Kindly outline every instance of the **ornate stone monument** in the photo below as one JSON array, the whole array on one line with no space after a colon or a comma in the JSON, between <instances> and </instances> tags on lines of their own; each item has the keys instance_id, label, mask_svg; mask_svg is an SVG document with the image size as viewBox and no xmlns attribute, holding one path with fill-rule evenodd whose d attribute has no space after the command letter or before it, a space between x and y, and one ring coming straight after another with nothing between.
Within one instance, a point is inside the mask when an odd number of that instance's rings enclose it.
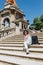
<instances>
[{"instance_id":1,"label":"ornate stone monument","mask_svg":"<svg viewBox=\"0 0 43 65\"><path fill-rule=\"evenodd\" d=\"M6 28L7 27L16 28L20 30L22 30L26 28L27 28L28 24L27 20L24 19L24 14L19 8L16 3L16 0L6 0L6 2L4 6L4 10L3 8L0 12L0 28Z\"/></svg>"},{"instance_id":2,"label":"ornate stone monument","mask_svg":"<svg viewBox=\"0 0 43 65\"><path fill-rule=\"evenodd\" d=\"M15 5L16 3L16 1L14 0L6 0L7 3L9 3L9 2Z\"/></svg>"}]
</instances>

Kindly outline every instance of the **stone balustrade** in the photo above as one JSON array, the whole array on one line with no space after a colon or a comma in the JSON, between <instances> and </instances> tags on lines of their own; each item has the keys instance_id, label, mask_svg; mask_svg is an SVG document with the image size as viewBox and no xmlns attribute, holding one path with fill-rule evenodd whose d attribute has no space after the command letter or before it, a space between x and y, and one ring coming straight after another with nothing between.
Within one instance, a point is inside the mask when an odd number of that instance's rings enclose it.
<instances>
[{"instance_id":1,"label":"stone balustrade","mask_svg":"<svg viewBox=\"0 0 43 65\"><path fill-rule=\"evenodd\" d=\"M11 27L0 30L0 38L3 37L4 37L12 33L14 33L15 29L16 28L9 28Z\"/></svg>"}]
</instances>

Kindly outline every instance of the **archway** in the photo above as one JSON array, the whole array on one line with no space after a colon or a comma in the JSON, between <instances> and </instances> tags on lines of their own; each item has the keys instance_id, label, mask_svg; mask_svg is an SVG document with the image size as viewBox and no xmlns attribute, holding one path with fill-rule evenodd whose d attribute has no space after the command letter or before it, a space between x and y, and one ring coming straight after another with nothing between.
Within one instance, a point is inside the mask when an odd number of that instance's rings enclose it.
<instances>
[{"instance_id":1,"label":"archway","mask_svg":"<svg viewBox=\"0 0 43 65\"><path fill-rule=\"evenodd\" d=\"M5 18L3 22L5 27L10 27L10 22L9 18Z\"/></svg>"}]
</instances>

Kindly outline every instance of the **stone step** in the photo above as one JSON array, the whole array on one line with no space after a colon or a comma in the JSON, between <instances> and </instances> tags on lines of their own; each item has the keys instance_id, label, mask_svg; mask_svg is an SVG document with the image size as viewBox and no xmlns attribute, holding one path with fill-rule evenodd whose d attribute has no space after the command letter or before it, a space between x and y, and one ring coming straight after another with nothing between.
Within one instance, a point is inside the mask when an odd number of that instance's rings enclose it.
<instances>
[{"instance_id":1,"label":"stone step","mask_svg":"<svg viewBox=\"0 0 43 65\"><path fill-rule=\"evenodd\" d=\"M23 40L5 40L7 41L3 41L6 42L23 42ZM39 39L38 42L43 42L43 39Z\"/></svg>"},{"instance_id":2,"label":"stone step","mask_svg":"<svg viewBox=\"0 0 43 65\"><path fill-rule=\"evenodd\" d=\"M38 39L38 41L43 41L43 39Z\"/></svg>"},{"instance_id":3,"label":"stone step","mask_svg":"<svg viewBox=\"0 0 43 65\"><path fill-rule=\"evenodd\" d=\"M43 44L34 44L29 47L33 48L43 48Z\"/></svg>"},{"instance_id":4,"label":"stone step","mask_svg":"<svg viewBox=\"0 0 43 65\"><path fill-rule=\"evenodd\" d=\"M43 42L42 40L43 38L39 38L39 43L42 45L31 45L31 48L29 48L30 54L26 55L26 54L23 50L23 39L20 37L16 37L14 40L14 37L12 38L9 39L9 37L6 41L8 42L1 42L0 45L0 59L4 65L3 61L4 62L6 63L7 61L7 64L6 65L9 63L13 65L25 65L23 64L28 65L29 65L29 61L30 61L30 65L32 65L33 62L33 65L37 65L35 64L39 65L43 65L43 44L40 42ZM14 42L9 42L9 40L12 41ZM20 40L20 38L21 38L21 39ZM5 41L5 40L4 39L4 41ZM36 63L36 61L37 61L37 62Z\"/></svg>"},{"instance_id":5,"label":"stone step","mask_svg":"<svg viewBox=\"0 0 43 65\"><path fill-rule=\"evenodd\" d=\"M5 40L5 42L23 42L23 40Z\"/></svg>"},{"instance_id":6,"label":"stone step","mask_svg":"<svg viewBox=\"0 0 43 65\"><path fill-rule=\"evenodd\" d=\"M30 48L29 51L32 52L39 53L43 53L43 48Z\"/></svg>"},{"instance_id":7,"label":"stone step","mask_svg":"<svg viewBox=\"0 0 43 65\"><path fill-rule=\"evenodd\" d=\"M3 41L1 42L0 43L5 44L23 44L23 40L22 42L16 42L18 41L13 42L12 40L12 42L8 41L7 42ZM43 42L41 41L37 42L40 44L43 44Z\"/></svg>"},{"instance_id":8,"label":"stone step","mask_svg":"<svg viewBox=\"0 0 43 65\"><path fill-rule=\"evenodd\" d=\"M10 39L6 40L8 39L4 40L5 41L25 41L22 39L12 39L8 40ZM43 40L43 38L39 38L38 40Z\"/></svg>"},{"instance_id":9,"label":"stone step","mask_svg":"<svg viewBox=\"0 0 43 65\"><path fill-rule=\"evenodd\" d=\"M6 39L10 38L8 39L21 39L19 40L23 39L22 40L25 38L21 37L20 38L18 37L10 37L6 38ZM43 36L38 36L38 38L42 38L43 40Z\"/></svg>"},{"instance_id":10,"label":"stone step","mask_svg":"<svg viewBox=\"0 0 43 65\"><path fill-rule=\"evenodd\" d=\"M10 42L17 42L15 41L19 42L22 42L23 41L23 37L19 36L14 36L7 38L4 40L1 41ZM42 35L41 37L38 37L39 41L42 41L43 39Z\"/></svg>"},{"instance_id":11,"label":"stone step","mask_svg":"<svg viewBox=\"0 0 43 65\"><path fill-rule=\"evenodd\" d=\"M38 39L43 39L43 37L38 37Z\"/></svg>"},{"instance_id":12,"label":"stone step","mask_svg":"<svg viewBox=\"0 0 43 65\"><path fill-rule=\"evenodd\" d=\"M6 38L6 40L17 40L20 39L18 40L23 40L23 38Z\"/></svg>"},{"instance_id":13,"label":"stone step","mask_svg":"<svg viewBox=\"0 0 43 65\"><path fill-rule=\"evenodd\" d=\"M2 40L5 41L25 41L22 39L5 39L7 40ZM38 38L38 40L43 40L43 38Z\"/></svg>"},{"instance_id":14,"label":"stone step","mask_svg":"<svg viewBox=\"0 0 43 65\"><path fill-rule=\"evenodd\" d=\"M13 52L12 50L0 49L0 54L1 52L3 53L4 52L6 53L6 52L8 53L10 52L13 53L14 52L14 53L19 53L20 54L20 53L24 53L25 54L25 51L22 50L22 51L19 51L19 50L14 50ZM43 54L43 51L40 50L39 49L37 50L37 49L32 49L32 48L29 49L30 53L34 53L35 54L36 53L36 54ZM20 50L21 50L21 49Z\"/></svg>"},{"instance_id":15,"label":"stone step","mask_svg":"<svg viewBox=\"0 0 43 65\"><path fill-rule=\"evenodd\" d=\"M7 50L18 51L23 51L23 48L21 47L0 47L0 50Z\"/></svg>"},{"instance_id":16,"label":"stone step","mask_svg":"<svg viewBox=\"0 0 43 65\"><path fill-rule=\"evenodd\" d=\"M36 36L39 38L43 38L43 36Z\"/></svg>"},{"instance_id":17,"label":"stone step","mask_svg":"<svg viewBox=\"0 0 43 65\"><path fill-rule=\"evenodd\" d=\"M0 44L0 47L23 47L25 45L21 44Z\"/></svg>"},{"instance_id":18,"label":"stone step","mask_svg":"<svg viewBox=\"0 0 43 65\"><path fill-rule=\"evenodd\" d=\"M38 43L43 44L43 41L39 41Z\"/></svg>"},{"instance_id":19,"label":"stone step","mask_svg":"<svg viewBox=\"0 0 43 65\"><path fill-rule=\"evenodd\" d=\"M23 44L23 42L0 42L2 44Z\"/></svg>"},{"instance_id":20,"label":"stone step","mask_svg":"<svg viewBox=\"0 0 43 65\"><path fill-rule=\"evenodd\" d=\"M0 61L0 65L11 65L13 64L9 64L6 62Z\"/></svg>"},{"instance_id":21,"label":"stone step","mask_svg":"<svg viewBox=\"0 0 43 65\"><path fill-rule=\"evenodd\" d=\"M16 51L23 51L23 48L21 47L0 47L0 50L5 50ZM32 52L43 53L43 48L29 48L29 51Z\"/></svg>"},{"instance_id":22,"label":"stone step","mask_svg":"<svg viewBox=\"0 0 43 65\"><path fill-rule=\"evenodd\" d=\"M0 43L0 45L6 45L4 46L10 45L8 46L12 45L10 46L15 46L18 45L16 46L21 45L23 46L23 44L17 43L19 44L14 43L10 44L12 43L7 44L9 43L4 44L6 43Z\"/></svg>"},{"instance_id":23,"label":"stone step","mask_svg":"<svg viewBox=\"0 0 43 65\"><path fill-rule=\"evenodd\" d=\"M10 62L5 62L7 61L0 60L0 65L16 65L18 64L14 64Z\"/></svg>"},{"instance_id":24,"label":"stone step","mask_svg":"<svg viewBox=\"0 0 43 65\"><path fill-rule=\"evenodd\" d=\"M22 39L24 38L22 37L18 37L14 36L16 37L13 36L12 37L4 38L6 39L10 38L8 39L19 39L17 38Z\"/></svg>"},{"instance_id":25,"label":"stone step","mask_svg":"<svg viewBox=\"0 0 43 65\"><path fill-rule=\"evenodd\" d=\"M37 34L37 36L43 36L42 32L41 34Z\"/></svg>"},{"instance_id":26,"label":"stone step","mask_svg":"<svg viewBox=\"0 0 43 65\"><path fill-rule=\"evenodd\" d=\"M11 39L7 38L9 39L2 40L3 43L3 41L6 42L23 42L23 39L18 39L20 38L16 39L12 38L14 39L9 38ZM43 41L43 38L39 38L38 41L40 41L38 42Z\"/></svg>"},{"instance_id":27,"label":"stone step","mask_svg":"<svg viewBox=\"0 0 43 65\"><path fill-rule=\"evenodd\" d=\"M22 44L0 44L0 47L24 47L24 45ZM35 44L34 44L29 47L33 48L43 48L43 45Z\"/></svg>"},{"instance_id":28,"label":"stone step","mask_svg":"<svg viewBox=\"0 0 43 65\"><path fill-rule=\"evenodd\" d=\"M38 41L39 44L43 44L43 41Z\"/></svg>"},{"instance_id":29,"label":"stone step","mask_svg":"<svg viewBox=\"0 0 43 65\"><path fill-rule=\"evenodd\" d=\"M12 65L16 64L14 65L18 64L16 65L25 65L23 64L28 65L43 65L43 61L37 60L33 60L32 58L32 60L28 58L25 59L25 58L18 57L6 55L1 55L0 53L0 60L5 61L3 62L8 62L12 63Z\"/></svg>"},{"instance_id":30,"label":"stone step","mask_svg":"<svg viewBox=\"0 0 43 65\"><path fill-rule=\"evenodd\" d=\"M12 51L14 52L10 51L6 51L0 50L0 55L12 56L24 58L26 59L26 58L30 59L28 58L38 60L43 60L43 53L32 53L28 54L28 55L24 52Z\"/></svg>"}]
</instances>

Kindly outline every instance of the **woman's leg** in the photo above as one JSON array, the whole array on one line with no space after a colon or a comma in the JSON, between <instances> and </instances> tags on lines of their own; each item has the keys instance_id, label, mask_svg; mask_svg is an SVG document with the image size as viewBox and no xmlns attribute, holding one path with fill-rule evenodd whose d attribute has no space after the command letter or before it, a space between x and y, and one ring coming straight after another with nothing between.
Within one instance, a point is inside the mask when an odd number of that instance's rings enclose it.
<instances>
[{"instance_id":1,"label":"woman's leg","mask_svg":"<svg viewBox=\"0 0 43 65\"><path fill-rule=\"evenodd\" d=\"M25 41L24 44L24 46L26 50L27 55L29 53L28 49L28 45Z\"/></svg>"}]
</instances>

